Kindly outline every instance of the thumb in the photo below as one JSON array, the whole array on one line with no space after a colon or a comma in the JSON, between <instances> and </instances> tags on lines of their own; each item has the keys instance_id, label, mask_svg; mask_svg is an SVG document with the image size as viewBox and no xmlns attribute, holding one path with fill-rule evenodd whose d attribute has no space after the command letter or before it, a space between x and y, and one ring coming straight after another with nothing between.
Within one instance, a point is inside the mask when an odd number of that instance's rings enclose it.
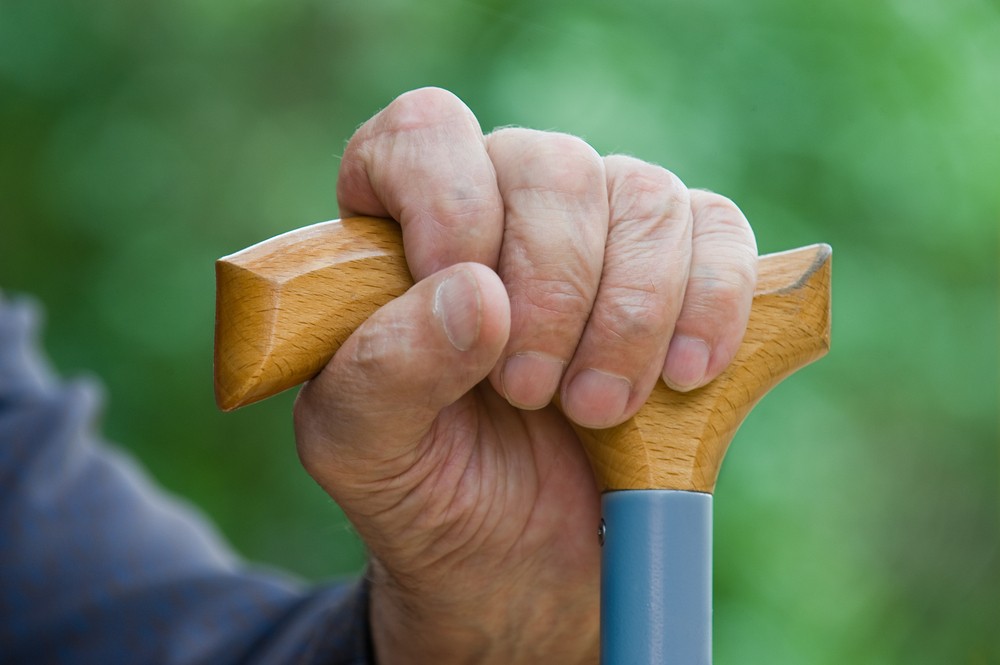
<instances>
[{"instance_id":1,"label":"thumb","mask_svg":"<svg viewBox=\"0 0 1000 665\"><path fill-rule=\"evenodd\" d=\"M350 336L319 375L304 386L295 404L295 428L300 458L311 475L329 492L346 478L354 488L391 478L411 467L419 455L418 444L430 430L440 410L458 400L487 376L506 344L510 322L509 300L502 281L492 270L480 264L462 263L444 269L419 282L403 295L381 308Z\"/></svg>"}]
</instances>

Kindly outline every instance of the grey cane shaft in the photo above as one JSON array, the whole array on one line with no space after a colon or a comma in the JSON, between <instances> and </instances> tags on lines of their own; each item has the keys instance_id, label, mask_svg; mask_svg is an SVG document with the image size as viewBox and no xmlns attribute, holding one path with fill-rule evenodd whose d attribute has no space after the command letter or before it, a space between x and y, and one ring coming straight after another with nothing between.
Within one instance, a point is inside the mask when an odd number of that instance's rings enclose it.
<instances>
[{"instance_id":1,"label":"grey cane shaft","mask_svg":"<svg viewBox=\"0 0 1000 665\"><path fill-rule=\"evenodd\" d=\"M604 493L602 501L603 535L601 598L601 665L703 665L711 663L712 577L712 495L703 493L667 490L629 490Z\"/></svg>"}]
</instances>

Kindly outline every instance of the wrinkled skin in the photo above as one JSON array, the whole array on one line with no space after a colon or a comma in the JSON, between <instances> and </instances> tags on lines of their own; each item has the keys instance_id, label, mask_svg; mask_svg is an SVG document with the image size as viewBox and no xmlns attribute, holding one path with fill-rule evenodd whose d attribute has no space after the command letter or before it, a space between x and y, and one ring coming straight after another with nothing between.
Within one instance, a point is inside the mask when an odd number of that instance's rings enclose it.
<instances>
[{"instance_id":1,"label":"wrinkled skin","mask_svg":"<svg viewBox=\"0 0 1000 665\"><path fill-rule=\"evenodd\" d=\"M422 89L402 95L358 130L345 149L337 189L341 214L392 217L402 225L406 257L418 284L363 324L300 395L294 410L298 448L304 466L345 512L369 548L372 559L372 630L377 658L384 663L596 663L598 658L599 556L599 497L588 462L568 419L590 427L609 427L634 415L660 376L678 391L705 385L728 365L744 333L756 277L756 247L751 229L737 207L723 196L688 188L668 170L624 156L602 157L580 139L562 134L507 127L484 136L474 115L459 99L440 89ZM565 415L549 404L558 393Z\"/></svg>"}]
</instances>

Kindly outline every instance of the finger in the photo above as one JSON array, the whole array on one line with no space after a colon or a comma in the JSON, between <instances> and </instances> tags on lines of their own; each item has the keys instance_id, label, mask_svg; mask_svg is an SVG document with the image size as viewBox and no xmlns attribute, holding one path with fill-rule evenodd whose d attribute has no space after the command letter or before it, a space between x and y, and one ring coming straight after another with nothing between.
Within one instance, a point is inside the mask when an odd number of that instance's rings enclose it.
<instances>
[{"instance_id":1,"label":"finger","mask_svg":"<svg viewBox=\"0 0 1000 665\"><path fill-rule=\"evenodd\" d=\"M419 280L457 262L470 260L496 268L503 228L502 204L479 124L472 112L454 95L441 89L427 88L403 94L361 127L350 140L343 155L337 183L337 193L341 216L362 215L390 217L401 223L407 261L415 279Z\"/></svg>"},{"instance_id":2,"label":"finger","mask_svg":"<svg viewBox=\"0 0 1000 665\"><path fill-rule=\"evenodd\" d=\"M676 390L687 391L704 385L720 374L733 358L742 340L750 313L757 272L757 248L752 229L739 208L724 196L701 190L691 190L691 199L694 222L693 227L691 272L681 312L668 351L663 372L665 383Z\"/></svg>"},{"instance_id":3,"label":"finger","mask_svg":"<svg viewBox=\"0 0 1000 665\"><path fill-rule=\"evenodd\" d=\"M488 136L487 147L496 171L499 188L505 207L505 228L499 270L509 293L511 308L511 336L500 363L491 376L494 385L513 405L530 410L548 405L574 352L592 306L600 276L607 227L608 207L603 163L598 154L582 140L567 135L520 129L503 129Z\"/></svg>"},{"instance_id":4,"label":"finger","mask_svg":"<svg viewBox=\"0 0 1000 665\"><path fill-rule=\"evenodd\" d=\"M661 372L674 325L681 308L688 277L691 254L692 215L688 189L669 171L633 158L614 155L605 159L610 207L610 221L604 264L597 298L582 339L565 377L561 402L566 415L581 425L597 428L610 427L632 416L648 397Z\"/></svg>"},{"instance_id":5,"label":"finger","mask_svg":"<svg viewBox=\"0 0 1000 665\"><path fill-rule=\"evenodd\" d=\"M402 473L418 454L414 444L426 434L440 411L460 398L485 377L502 352L509 330L509 305L503 285L495 273L481 264L465 263L448 268L416 284L407 293L381 308L350 336L319 375L304 386L295 405L295 424L300 456L308 471L331 493Z\"/></svg>"}]
</instances>

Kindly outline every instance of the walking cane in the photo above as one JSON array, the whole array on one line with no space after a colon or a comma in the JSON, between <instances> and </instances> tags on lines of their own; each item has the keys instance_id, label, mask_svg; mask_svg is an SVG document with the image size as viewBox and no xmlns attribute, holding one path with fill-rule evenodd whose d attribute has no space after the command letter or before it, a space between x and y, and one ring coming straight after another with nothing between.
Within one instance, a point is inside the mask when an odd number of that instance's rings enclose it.
<instances>
[{"instance_id":1,"label":"walking cane","mask_svg":"<svg viewBox=\"0 0 1000 665\"><path fill-rule=\"evenodd\" d=\"M784 377L825 354L829 347L830 305L830 247L815 245L759 258L759 276L747 331L735 358L725 372L703 388L680 394L659 383L642 409L625 423L607 430L577 429L602 490L601 661L604 665L702 664L711 662L711 628L712 496L722 459L735 431L756 402ZM227 411L265 398L303 382L318 373L355 328L382 305L406 291L413 283L404 259L400 229L394 222L370 218L351 218L318 224L286 233L218 260L215 352L215 383L218 406Z\"/></svg>"}]
</instances>

